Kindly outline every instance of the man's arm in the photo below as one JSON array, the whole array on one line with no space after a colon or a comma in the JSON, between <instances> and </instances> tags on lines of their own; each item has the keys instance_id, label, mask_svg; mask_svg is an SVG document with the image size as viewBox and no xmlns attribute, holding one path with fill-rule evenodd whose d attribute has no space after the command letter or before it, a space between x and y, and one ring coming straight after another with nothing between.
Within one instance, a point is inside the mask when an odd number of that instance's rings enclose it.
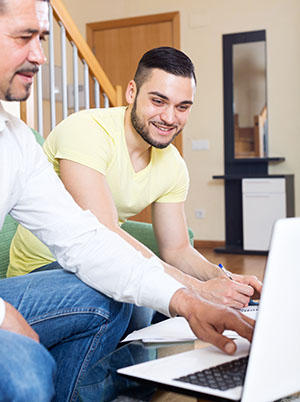
<instances>
[{"instance_id":1,"label":"man's arm","mask_svg":"<svg viewBox=\"0 0 300 402\"><path fill-rule=\"evenodd\" d=\"M255 290L260 295L262 284L255 276L249 276L233 275L234 281L229 280L221 270L216 265L209 262L206 258L190 245L187 228L184 210L184 203L155 203L153 206L153 224L161 255L164 261L176 267L182 271L205 282L201 286L201 294L210 300L237 308L241 308L249 303L249 299L253 295Z\"/></svg>"},{"instance_id":2,"label":"man's arm","mask_svg":"<svg viewBox=\"0 0 300 402\"><path fill-rule=\"evenodd\" d=\"M200 254L190 246L186 228L178 219L178 224L174 225L172 229L166 230L164 234L168 239L172 238L180 253L183 248L188 260L186 262L184 257L178 265L178 259L175 253L175 258L168 260L166 255L162 263L166 272L184 285L198 292L203 296L214 302L217 302L234 307L240 308L248 304L249 298L253 292L252 288L243 284L234 283L229 281L219 268L209 262ZM119 235L137 250L142 252L145 257L149 258L154 255L151 251L142 244L120 228L118 224L118 215L114 201L108 184L104 175L93 169L72 161L60 159L60 176L63 183L74 199L83 209L89 209L97 217L99 221ZM208 282L201 281L217 277L219 277ZM159 208L160 204L156 204L155 211ZM177 209L179 205L181 210L181 204L175 204ZM174 228L179 230L175 233L173 232ZM166 219L167 223L171 220ZM156 226L160 227L159 222Z\"/></svg>"},{"instance_id":3,"label":"man's arm","mask_svg":"<svg viewBox=\"0 0 300 402\"><path fill-rule=\"evenodd\" d=\"M29 337L39 343L39 336L31 327L23 317L11 304L1 300L1 306L3 309L3 320L0 324L0 328L9 331L25 336Z\"/></svg>"},{"instance_id":4,"label":"man's arm","mask_svg":"<svg viewBox=\"0 0 300 402\"><path fill-rule=\"evenodd\" d=\"M88 209L96 216L98 220L108 228L116 233L120 236L137 250L139 251L147 258L155 256L153 252L125 231L121 229L118 223L118 213L106 177L102 174L93 169L73 161L62 159L60 161L60 176L64 185L79 206L85 210ZM194 281L193 278L190 278L181 271L161 261L166 272L183 284L188 287L196 287L198 281Z\"/></svg>"},{"instance_id":5,"label":"man's arm","mask_svg":"<svg viewBox=\"0 0 300 402\"><path fill-rule=\"evenodd\" d=\"M162 266L157 258L145 258L125 241L104 226L88 211L83 211L74 201L45 158L40 148L33 143L29 152L23 154L27 156L27 163L23 163L26 174L22 183L22 190L17 202L10 212L12 216L35 234L41 240L45 242L64 268L74 273L87 284L115 300L123 301L153 308L167 315L174 314L179 314L186 317L196 335L202 339L210 341L217 346L223 348L230 353L235 349L233 344L228 351L225 344L233 342L220 336L220 332L226 328L234 330L251 340L253 323L249 322L229 309L212 304L202 299L190 290L183 290L182 285L165 273ZM16 322L11 330L19 326ZM6 316L3 323L5 325Z\"/></svg>"},{"instance_id":6,"label":"man's arm","mask_svg":"<svg viewBox=\"0 0 300 402\"><path fill-rule=\"evenodd\" d=\"M99 172L86 166L70 160L60 159L60 177L65 187L79 206L85 210L90 210L102 224L119 235L147 258L153 257L155 255L149 249L125 231L121 229L118 223L118 213L106 177Z\"/></svg>"},{"instance_id":7,"label":"man's arm","mask_svg":"<svg viewBox=\"0 0 300 402\"><path fill-rule=\"evenodd\" d=\"M190 246L182 203L156 203L153 208L153 220L161 254L165 262L164 267L165 271L186 286L195 290L210 300L237 308L241 308L249 303L249 299L253 293L253 288L258 287L256 279L250 276L238 278L240 283L229 281L219 268L207 261L203 256ZM118 214L105 176L95 170L75 162L62 159L60 163L60 176L66 188L81 207L92 211L101 223L118 234L131 245L141 252L145 257L150 258L154 254L142 244L120 228L118 224ZM169 250L165 246L175 247ZM193 280L190 275L200 280ZM201 282L209 279L213 279L207 282ZM172 221L172 227L169 226Z\"/></svg>"}]
</instances>

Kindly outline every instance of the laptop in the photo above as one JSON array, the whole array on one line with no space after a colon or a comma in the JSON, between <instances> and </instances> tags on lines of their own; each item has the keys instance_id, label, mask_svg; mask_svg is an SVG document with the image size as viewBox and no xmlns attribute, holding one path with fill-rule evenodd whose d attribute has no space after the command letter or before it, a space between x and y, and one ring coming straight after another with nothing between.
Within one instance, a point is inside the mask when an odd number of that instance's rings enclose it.
<instances>
[{"instance_id":1,"label":"laptop","mask_svg":"<svg viewBox=\"0 0 300 402\"><path fill-rule=\"evenodd\" d=\"M133 379L142 379L172 390L214 400L252 402L270 402L300 391L300 334L300 218L288 218L279 220L274 225L261 298L254 333L252 344L243 338L236 339L237 353L233 356L228 356L213 346L201 349L197 349L171 356L120 369L117 372ZM234 382L230 387L223 383L215 385L216 377L220 376L220 371L228 371L229 366L229 378ZM208 385L203 383L203 374L214 380ZM240 363L244 363L244 369L240 368Z\"/></svg>"}]
</instances>

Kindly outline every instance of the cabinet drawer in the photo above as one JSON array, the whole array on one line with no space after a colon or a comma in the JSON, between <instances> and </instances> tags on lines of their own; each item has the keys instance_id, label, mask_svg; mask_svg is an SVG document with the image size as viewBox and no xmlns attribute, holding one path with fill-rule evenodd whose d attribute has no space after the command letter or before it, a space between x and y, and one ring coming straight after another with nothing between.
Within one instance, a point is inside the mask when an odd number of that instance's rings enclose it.
<instances>
[{"instance_id":1,"label":"cabinet drawer","mask_svg":"<svg viewBox=\"0 0 300 402\"><path fill-rule=\"evenodd\" d=\"M245 193L284 193L285 191L285 180L284 178L280 178L268 179L260 178L262 179L243 179L242 182L242 192Z\"/></svg>"}]
</instances>

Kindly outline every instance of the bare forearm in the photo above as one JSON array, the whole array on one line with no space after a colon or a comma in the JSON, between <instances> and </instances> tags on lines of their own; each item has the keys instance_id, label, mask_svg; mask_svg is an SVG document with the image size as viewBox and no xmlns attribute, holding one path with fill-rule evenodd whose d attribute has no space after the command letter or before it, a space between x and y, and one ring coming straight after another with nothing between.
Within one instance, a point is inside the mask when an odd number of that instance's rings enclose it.
<instances>
[{"instance_id":1,"label":"bare forearm","mask_svg":"<svg viewBox=\"0 0 300 402\"><path fill-rule=\"evenodd\" d=\"M219 268L214 264L210 262L201 254L196 250L190 246L188 246L177 250L166 250L162 252L164 261L173 266L177 268L181 271L189 275L204 281L215 278L225 276Z\"/></svg>"},{"instance_id":2,"label":"bare forearm","mask_svg":"<svg viewBox=\"0 0 300 402\"><path fill-rule=\"evenodd\" d=\"M160 260L164 268L165 272L182 284L186 287L193 289L195 288L195 279L181 270L161 260ZM147 258L154 256L153 252L141 243L119 227L113 229L125 240L143 254Z\"/></svg>"},{"instance_id":3,"label":"bare forearm","mask_svg":"<svg viewBox=\"0 0 300 402\"><path fill-rule=\"evenodd\" d=\"M202 282L190 275L185 273L184 271L169 264L164 261L160 260L163 266L166 273L181 283L187 288L195 290L199 293L200 287ZM114 230L125 240L139 251L147 258L154 256L154 253L141 243L119 227L115 227Z\"/></svg>"},{"instance_id":4,"label":"bare forearm","mask_svg":"<svg viewBox=\"0 0 300 402\"><path fill-rule=\"evenodd\" d=\"M183 279L177 279L188 288L195 291L207 299L219 303L239 309L248 305L250 299L254 294L260 296L262 286L261 282L254 276L244 276L232 274L232 281L215 265L209 262L199 253L191 248L188 250L184 250L174 253L168 253L169 261L171 261L176 265L178 270L188 273L183 275Z\"/></svg>"}]
</instances>

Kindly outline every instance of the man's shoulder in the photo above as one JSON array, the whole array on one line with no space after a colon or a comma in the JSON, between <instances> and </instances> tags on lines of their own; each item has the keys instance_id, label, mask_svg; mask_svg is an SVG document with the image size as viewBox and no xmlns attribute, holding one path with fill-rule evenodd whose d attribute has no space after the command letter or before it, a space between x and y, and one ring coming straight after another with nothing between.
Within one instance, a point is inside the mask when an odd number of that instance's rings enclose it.
<instances>
[{"instance_id":1,"label":"man's shoulder","mask_svg":"<svg viewBox=\"0 0 300 402\"><path fill-rule=\"evenodd\" d=\"M21 146L27 146L31 143L35 143L33 132L31 130L22 120L15 116L5 111L2 106L0 110L0 123L2 130L4 136L6 141L11 142L17 143Z\"/></svg>"},{"instance_id":2,"label":"man's shoulder","mask_svg":"<svg viewBox=\"0 0 300 402\"><path fill-rule=\"evenodd\" d=\"M92 109L86 112L93 119L104 129L108 131L112 129L113 130L124 128L124 119L126 107L113 107L109 108Z\"/></svg>"},{"instance_id":3,"label":"man's shoulder","mask_svg":"<svg viewBox=\"0 0 300 402\"><path fill-rule=\"evenodd\" d=\"M111 135L116 132L118 132L124 128L124 121L125 107L113 107L109 108L87 109L72 114L56 126L56 128L51 132L58 133L64 133L67 131L72 130L74 134L88 131L89 134L94 133L100 133L101 129Z\"/></svg>"},{"instance_id":4,"label":"man's shoulder","mask_svg":"<svg viewBox=\"0 0 300 402\"><path fill-rule=\"evenodd\" d=\"M100 123L103 121L110 121L110 119L116 119L118 118L123 119L126 108L127 107L112 107L108 108L100 108L88 109L80 111L69 116L69 118L76 120L87 119L92 119Z\"/></svg>"}]
</instances>

